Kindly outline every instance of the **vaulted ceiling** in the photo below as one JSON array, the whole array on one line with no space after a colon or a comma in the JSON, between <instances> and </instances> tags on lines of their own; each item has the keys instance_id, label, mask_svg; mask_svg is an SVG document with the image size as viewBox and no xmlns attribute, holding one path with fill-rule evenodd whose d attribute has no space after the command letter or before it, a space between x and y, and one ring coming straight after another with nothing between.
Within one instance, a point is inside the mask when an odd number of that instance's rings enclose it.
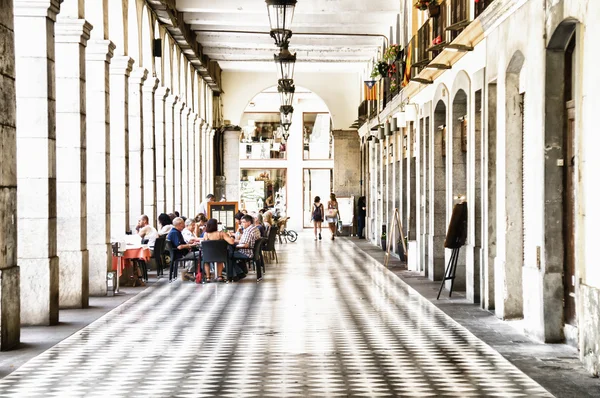
<instances>
[{"instance_id":1,"label":"vaulted ceiling","mask_svg":"<svg viewBox=\"0 0 600 398\"><path fill-rule=\"evenodd\" d=\"M297 0L292 28L293 36L290 41L290 51L297 54L296 72L332 71L358 71L364 69L366 65L377 53L377 49L385 42L383 36L390 36L390 26L395 26L399 7L400 0ZM184 20L195 31L198 42L203 46L203 53L217 61L223 70L242 71L274 71L273 56L278 50L268 33L270 28L266 4L264 0L176 0L177 10L184 13Z\"/></svg>"}]
</instances>

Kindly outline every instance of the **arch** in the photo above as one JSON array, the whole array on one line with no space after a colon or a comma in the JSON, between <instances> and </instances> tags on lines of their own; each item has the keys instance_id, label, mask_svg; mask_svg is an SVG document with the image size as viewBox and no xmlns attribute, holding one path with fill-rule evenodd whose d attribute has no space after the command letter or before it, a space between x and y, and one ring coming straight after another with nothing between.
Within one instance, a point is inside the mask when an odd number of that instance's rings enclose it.
<instances>
[{"instance_id":1,"label":"arch","mask_svg":"<svg viewBox=\"0 0 600 398\"><path fill-rule=\"evenodd\" d=\"M194 72L193 66L188 62L186 62L186 80L187 94L186 94L188 101L188 107L192 109L192 112L195 112L195 108L194 93L192 82L192 75Z\"/></svg>"},{"instance_id":2,"label":"arch","mask_svg":"<svg viewBox=\"0 0 600 398\"><path fill-rule=\"evenodd\" d=\"M161 85L166 87L165 83L164 70L164 62L165 56L164 51L164 45L161 45L161 56L158 60L153 55L154 62L155 74L160 81ZM154 25L153 36L154 40L160 40L162 44L164 34L161 30L157 20L155 18Z\"/></svg>"},{"instance_id":3,"label":"arch","mask_svg":"<svg viewBox=\"0 0 600 398\"><path fill-rule=\"evenodd\" d=\"M126 20L128 1L126 0L109 0L109 16L108 20L110 39L115 45L114 55L124 56L128 54L128 50L126 45L127 41L127 30Z\"/></svg>"},{"instance_id":4,"label":"arch","mask_svg":"<svg viewBox=\"0 0 600 398\"><path fill-rule=\"evenodd\" d=\"M179 92L179 65L180 61L179 54L179 50L177 46L173 43L171 43L171 92L175 95L181 96Z\"/></svg>"},{"instance_id":5,"label":"arch","mask_svg":"<svg viewBox=\"0 0 600 398\"><path fill-rule=\"evenodd\" d=\"M546 57L544 161L544 227L545 245L544 270L545 274L564 275L562 285L559 292L555 284L550 286L544 283L544 307L551 310L544 313L544 325L540 325L539 339L549 342L559 342L562 338L563 322L577 327L576 316L575 288L570 279L575 275L584 275L585 271L579 267L578 263L584 263L576 258L577 250L575 240L577 221L572 215L580 213L575 199L578 188L576 176L577 164L572 164L571 159L579 159L575 144L578 140L577 124L575 120L577 116L576 86L573 77L577 70L577 30L579 22L573 19L566 19L557 26L548 43ZM561 159L564 159L564 167L555 167Z\"/></svg>"},{"instance_id":6,"label":"arch","mask_svg":"<svg viewBox=\"0 0 600 398\"><path fill-rule=\"evenodd\" d=\"M500 300L496 299L496 309L497 315L504 319L519 318L523 317L523 302L522 269L525 262L524 195L524 131L525 93L521 93L521 76L525 58L522 51L516 50L506 68L505 89L505 119L504 152L505 163L504 178L504 217L498 217L498 222L503 223L498 230L504 234L503 273L500 277L505 291L496 288L496 293L504 296Z\"/></svg>"},{"instance_id":7,"label":"arch","mask_svg":"<svg viewBox=\"0 0 600 398\"><path fill-rule=\"evenodd\" d=\"M433 226L430 239L430 252L428 268L428 275L431 280L441 280L445 271L445 258L444 243L447 223L446 196L446 165L447 141L446 137L447 129L447 103L445 98L448 92L445 85L440 84L437 89L434 102L433 121L433 144L431 150L432 179L430 181L432 197L433 197L430 216Z\"/></svg>"},{"instance_id":8,"label":"arch","mask_svg":"<svg viewBox=\"0 0 600 398\"><path fill-rule=\"evenodd\" d=\"M140 21L141 19L138 13L137 0L129 0L127 11L127 35L126 33L128 55L135 60L135 65L141 66L140 41L141 30Z\"/></svg>"},{"instance_id":9,"label":"arch","mask_svg":"<svg viewBox=\"0 0 600 398\"><path fill-rule=\"evenodd\" d=\"M152 50L154 36L154 32L152 24L152 16L147 7L145 3L141 10L140 20L141 30L141 40L140 65L152 73L155 74L153 51Z\"/></svg>"},{"instance_id":10,"label":"arch","mask_svg":"<svg viewBox=\"0 0 600 398\"><path fill-rule=\"evenodd\" d=\"M187 60L181 51L179 55L180 63L179 61L178 79L179 85L178 89L183 102L187 105L188 103L187 92L186 88L187 66Z\"/></svg>"},{"instance_id":11,"label":"arch","mask_svg":"<svg viewBox=\"0 0 600 398\"><path fill-rule=\"evenodd\" d=\"M444 83L440 83L437 87L434 95L432 100L432 104L435 104L434 112L438 106L440 101L442 101L445 106L448 106L448 95L449 91L447 87Z\"/></svg>"},{"instance_id":12,"label":"arch","mask_svg":"<svg viewBox=\"0 0 600 398\"><path fill-rule=\"evenodd\" d=\"M163 43L162 52L162 78L163 86L169 88L172 94L172 47L170 44L170 36L166 34L166 31L161 31Z\"/></svg>"},{"instance_id":13,"label":"arch","mask_svg":"<svg viewBox=\"0 0 600 398\"><path fill-rule=\"evenodd\" d=\"M467 72L461 69L456 75L452 87L452 98L455 102L455 98L461 90L468 95L471 91L471 79Z\"/></svg>"}]
</instances>

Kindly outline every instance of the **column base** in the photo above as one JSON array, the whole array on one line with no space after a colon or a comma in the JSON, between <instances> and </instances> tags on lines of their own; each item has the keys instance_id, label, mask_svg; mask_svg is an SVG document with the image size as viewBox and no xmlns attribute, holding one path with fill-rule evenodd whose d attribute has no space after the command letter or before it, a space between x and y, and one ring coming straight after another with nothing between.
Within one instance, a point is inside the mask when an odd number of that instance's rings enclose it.
<instances>
[{"instance_id":1,"label":"column base","mask_svg":"<svg viewBox=\"0 0 600 398\"><path fill-rule=\"evenodd\" d=\"M59 308L63 309L80 308L89 308L89 255L87 250L81 251L63 251L59 252L60 263L59 294Z\"/></svg>"},{"instance_id":2,"label":"column base","mask_svg":"<svg viewBox=\"0 0 600 398\"><path fill-rule=\"evenodd\" d=\"M21 324L24 325L41 326L54 325L58 324L59 318L59 258L56 256L48 258L26 259L20 259L20 271L21 287L20 291L21 301Z\"/></svg>"},{"instance_id":3,"label":"column base","mask_svg":"<svg viewBox=\"0 0 600 398\"><path fill-rule=\"evenodd\" d=\"M20 341L20 300L16 299L20 294L20 268L16 266L0 270L0 306L1 310L0 325L0 350L5 351L18 348Z\"/></svg>"},{"instance_id":4,"label":"column base","mask_svg":"<svg viewBox=\"0 0 600 398\"><path fill-rule=\"evenodd\" d=\"M107 292L107 272L109 261L111 261L110 252L110 245L106 244L94 244L88 245L89 255L89 296L106 296Z\"/></svg>"}]
</instances>

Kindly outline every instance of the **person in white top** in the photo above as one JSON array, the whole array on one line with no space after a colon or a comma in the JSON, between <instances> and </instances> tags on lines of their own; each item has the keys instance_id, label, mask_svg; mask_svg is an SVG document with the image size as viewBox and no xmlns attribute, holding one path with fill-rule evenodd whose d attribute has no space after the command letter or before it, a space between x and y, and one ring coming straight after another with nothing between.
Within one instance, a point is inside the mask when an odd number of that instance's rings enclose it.
<instances>
[{"instance_id":1,"label":"person in white top","mask_svg":"<svg viewBox=\"0 0 600 398\"><path fill-rule=\"evenodd\" d=\"M165 213L161 213L158 217L158 224L160 228L158 232L158 236L167 235L173 227L171 218Z\"/></svg>"},{"instance_id":2,"label":"person in white top","mask_svg":"<svg viewBox=\"0 0 600 398\"><path fill-rule=\"evenodd\" d=\"M216 198L215 197L213 194L208 194L206 197L206 198L200 205L199 213L201 213L205 215L208 218L209 215L207 214L208 210L208 203L211 202L215 202Z\"/></svg>"},{"instance_id":3,"label":"person in white top","mask_svg":"<svg viewBox=\"0 0 600 398\"><path fill-rule=\"evenodd\" d=\"M185 227L182 231L182 235L186 243L192 244L200 241L201 240L194 235L195 227L195 221L192 219L187 218L185 222Z\"/></svg>"},{"instance_id":4,"label":"person in white top","mask_svg":"<svg viewBox=\"0 0 600 398\"><path fill-rule=\"evenodd\" d=\"M141 215L138 220L138 223L136 227L137 233L139 237L143 240L148 240L148 247L153 250L155 241L158 236L158 232L154 227L149 224L149 219L147 215Z\"/></svg>"}]
</instances>

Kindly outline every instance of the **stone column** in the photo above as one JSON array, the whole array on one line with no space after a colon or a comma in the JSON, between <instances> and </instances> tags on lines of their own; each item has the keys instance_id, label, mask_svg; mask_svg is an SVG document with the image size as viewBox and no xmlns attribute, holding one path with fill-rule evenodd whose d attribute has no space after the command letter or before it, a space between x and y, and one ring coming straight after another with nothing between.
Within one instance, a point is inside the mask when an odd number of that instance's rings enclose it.
<instances>
[{"instance_id":1,"label":"stone column","mask_svg":"<svg viewBox=\"0 0 600 398\"><path fill-rule=\"evenodd\" d=\"M129 75L132 69L133 60L127 56L113 57L110 67L110 156L110 208L111 224L110 228L111 240L121 239L128 229L129 215L129 198L128 155L128 97Z\"/></svg>"},{"instance_id":2,"label":"stone column","mask_svg":"<svg viewBox=\"0 0 600 398\"><path fill-rule=\"evenodd\" d=\"M159 80L154 77L150 77L144 84L142 89L143 93L143 152L142 156L143 174L143 213L147 215L151 220L155 220L157 217L156 211L157 195L156 175L155 148L155 92L158 86Z\"/></svg>"},{"instance_id":3,"label":"stone column","mask_svg":"<svg viewBox=\"0 0 600 398\"><path fill-rule=\"evenodd\" d=\"M86 150L86 104L85 97L86 83L85 50L92 26L85 20L59 15L56 27L56 111L57 115L56 126L57 186L57 249L60 260L59 279L59 304L61 308L87 308L89 303L89 263L87 247Z\"/></svg>"},{"instance_id":4,"label":"stone column","mask_svg":"<svg viewBox=\"0 0 600 398\"><path fill-rule=\"evenodd\" d=\"M0 161L0 222L3 227L0 230L0 295L0 350L5 351L18 347L20 339L20 287L19 268L17 264L17 221L15 216L17 211L17 169L16 154L17 150L16 127L16 109L14 41L13 1L5 1L2 5L2 11L0 15L0 42L6 55L0 62L0 109L4 110L0 114L0 137L2 144L2 157Z\"/></svg>"},{"instance_id":5,"label":"stone column","mask_svg":"<svg viewBox=\"0 0 600 398\"><path fill-rule=\"evenodd\" d=\"M208 127L208 154L209 152L208 161L207 174L208 190L214 194L214 140L215 132L209 124Z\"/></svg>"},{"instance_id":6,"label":"stone column","mask_svg":"<svg viewBox=\"0 0 600 398\"><path fill-rule=\"evenodd\" d=\"M165 101L169 92L169 88L163 87L158 87L155 92L154 101L155 99L155 153L156 175L156 211L157 215L166 212L166 169L166 106ZM152 223L156 224L156 215ZM169 111L172 113L172 106Z\"/></svg>"},{"instance_id":7,"label":"stone column","mask_svg":"<svg viewBox=\"0 0 600 398\"><path fill-rule=\"evenodd\" d=\"M206 181L207 175L207 154L206 150L207 146L206 121L203 121L200 132L201 148L201 177L202 197L201 195L202 201L209 193L213 193L208 191L208 185Z\"/></svg>"},{"instance_id":8,"label":"stone column","mask_svg":"<svg viewBox=\"0 0 600 398\"><path fill-rule=\"evenodd\" d=\"M182 208L182 137L182 114L184 103L182 102L177 102L174 107L174 181L174 207L167 211L171 212L176 210L181 212Z\"/></svg>"},{"instance_id":9,"label":"stone column","mask_svg":"<svg viewBox=\"0 0 600 398\"><path fill-rule=\"evenodd\" d=\"M86 50L86 93L87 135L87 229L89 265L89 295L98 296L106 294L106 273L111 264L110 231L110 108L110 91L109 80L110 63L115 47L113 43L107 40L96 40L88 42Z\"/></svg>"},{"instance_id":10,"label":"stone column","mask_svg":"<svg viewBox=\"0 0 600 398\"><path fill-rule=\"evenodd\" d=\"M196 139L197 143L196 148L196 171L197 199L196 208L198 209L200 204L204 199L205 195L202 184L203 177L203 173L202 164L203 159L202 134L203 129L202 127L204 122L202 118L198 117L196 127Z\"/></svg>"},{"instance_id":11,"label":"stone column","mask_svg":"<svg viewBox=\"0 0 600 398\"><path fill-rule=\"evenodd\" d=\"M183 108L181 118L181 153L182 175L182 205L180 209L180 214L188 216L189 214L189 186L190 182L189 175L189 149L189 125L188 120L191 109L186 106Z\"/></svg>"},{"instance_id":12,"label":"stone column","mask_svg":"<svg viewBox=\"0 0 600 398\"><path fill-rule=\"evenodd\" d=\"M178 99L177 95L170 95L166 97L165 112L165 157L166 161L165 178L165 188L166 194L165 199L166 209L166 213L173 211L175 204L175 195L174 174L175 170L174 157L174 134L175 110Z\"/></svg>"},{"instance_id":13,"label":"stone column","mask_svg":"<svg viewBox=\"0 0 600 398\"><path fill-rule=\"evenodd\" d=\"M148 71L143 68L137 68L133 70L129 79L129 171L129 217L128 230L134 230L139 216L144 212L144 207L143 203L144 199L143 171L144 165L142 159L143 137L143 112L142 87L147 77Z\"/></svg>"},{"instance_id":14,"label":"stone column","mask_svg":"<svg viewBox=\"0 0 600 398\"><path fill-rule=\"evenodd\" d=\"M191 159L190 168L191 172L190 203L190 212L195 215L197 212L199 204L201 201L198 190L199 177L198 170L198 149L199 145L198 140L198 115L194 112L191 116L191 120L190 124L192 133L191 136Z\"/></svg>"},{"instance_id":15,"label":"stone column","mask_svg":"<svg viewBox=\"0 0 600 398\"><path fill-rule=\"evenodd\" d=\"M223 137L224 167L223 174L225 178L225 192L227 200L238 200L235 198L239 198L240 184L240 169L239 165L240 153L240 138L241 132L236 130L225 130L223 133Z\"/></svg>"},{"instance_id":16,"label":"stone column","mask_svg":"<svg viewBox=\"0 0 600 398\"><path fill-rule=\"evenodd\" d=\"M18 259L22 284L21 289L21 323L28 325L46 325L57 324L59 319L59 263L57 255L56 184L56 138L55 67L54 63L55 49L54 37L56 16L59 10L59 0L47 0L34 3L23 0L14 0L15 47L16 67L21 77L16 82L17 124L17 171Z\"/></svg>"}]
</instances>

